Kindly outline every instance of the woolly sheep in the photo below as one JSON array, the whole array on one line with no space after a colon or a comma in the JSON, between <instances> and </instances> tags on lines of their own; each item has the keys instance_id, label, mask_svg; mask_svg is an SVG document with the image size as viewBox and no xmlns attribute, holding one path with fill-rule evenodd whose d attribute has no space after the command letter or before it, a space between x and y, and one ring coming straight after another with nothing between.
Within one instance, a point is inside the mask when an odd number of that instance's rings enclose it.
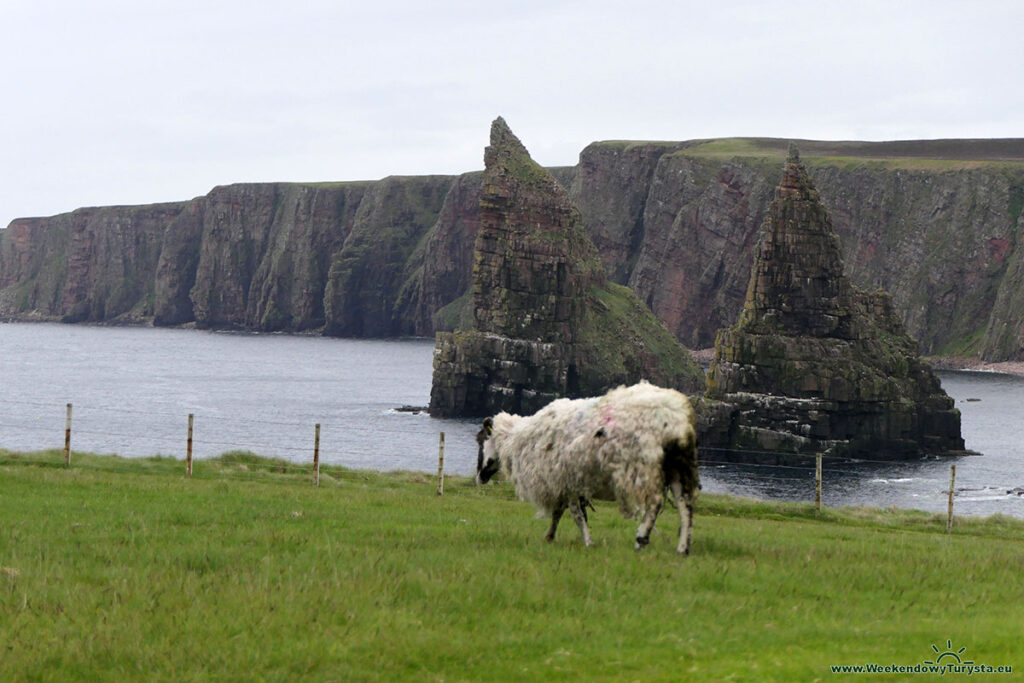
<instances>
[{"instance_id":1,"label":"woolly sheep","mask_svg":"<svg viewBox=\"0 0 1024 683\"><path fill-rule=\"evenodd\" d=\"M673 492L681 518L677 552L688 555L691 540L693 504L699 485L694 414L686 395L643 382L612 390L603 397L555 400L530 418L502 412L486 420L477 441L483 440L483 451L478 468L477 483L485 483L501 468L514 484L517 495L552 517L545 539L552 542L562 514L568 508L587 546L592 544L584 506L592 499L617 500L624 516L638 516L641 520L636 536L636 550L646 546L663 503L666 486Z\"/></svg>"}]
</instances>

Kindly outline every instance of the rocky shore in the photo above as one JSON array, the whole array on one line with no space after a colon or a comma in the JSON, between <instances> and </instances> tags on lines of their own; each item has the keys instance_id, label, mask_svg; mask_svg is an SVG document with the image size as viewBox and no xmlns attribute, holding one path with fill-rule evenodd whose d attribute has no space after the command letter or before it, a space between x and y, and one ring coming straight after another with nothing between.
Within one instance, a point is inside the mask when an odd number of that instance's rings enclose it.
<instances>
[{"instance_id":1,"label":"rocky shore","mask_svg":"<svg viewBox=\"0 0 1024 683\"><path fill-rule=\"evenodd\" d=\"M1024 377L1024 361L989 362L971 357L937 356L924 358L937 370L948 370L955 371L959 370L1000 373Z\"/></svg>"}]
</instances>

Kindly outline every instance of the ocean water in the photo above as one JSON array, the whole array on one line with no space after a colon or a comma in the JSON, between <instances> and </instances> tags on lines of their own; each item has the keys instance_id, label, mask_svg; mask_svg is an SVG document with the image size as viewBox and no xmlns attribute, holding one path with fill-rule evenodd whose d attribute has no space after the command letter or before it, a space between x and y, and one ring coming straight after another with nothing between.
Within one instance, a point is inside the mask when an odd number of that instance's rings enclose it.
<instances>
[{"instance_id":1,"label":"ocean water","mask_svg":"<svg viewBox=\"0 0 1024 683\"><path fill-rule=\"evenodd\" d=\"M357 340L302 336L239 334L177 329L10 323L0 325L0 449L35 450L63 447L66 404L73 403L72 450L136 457L162 454L185 458L188 414L194 414L194 456L199 460L237 449L312 464L315 423L321 423L320 462L364 469L436 472L439 434L445 432L445 471L471 475L476 464L476 420L446 420L395 410L403 406L426 406L430 397L432 340ZM991 373L941 372L942 384L961 410L966 444L984 455L900 463L824 463L823 504L832 506L865 505L945 511L950 464L957 464L956 514L1007 514L1024 518L1024 496L1013 491L1024 486L1024 378ZM706 465L701 468L703 490L778 500L814 500L813 461L806 468L741 465Z\"/></svg>"},{"instance_id":2,"label":"ocean water","mask_svg":"<svg viewBox=\"0 0 1024 683\"><path fill-rule=\"evenodd\" d=\"M188 414L194 414L194 458L203 459L236 449L312 464L316 423L321 423L320 462L365 469L437 471L439 434L445 432L445 470L468 475L476 468L476 421L442 420L394 410L403 406L425 406L429 401L433 343L428 340L342 340L311 336L235 334L179 329L0 323L0 449L31 450L63 447L66 404L73 403L72 450L129 456L162 454L185 458Z\"/></svg>"}]
</instances>

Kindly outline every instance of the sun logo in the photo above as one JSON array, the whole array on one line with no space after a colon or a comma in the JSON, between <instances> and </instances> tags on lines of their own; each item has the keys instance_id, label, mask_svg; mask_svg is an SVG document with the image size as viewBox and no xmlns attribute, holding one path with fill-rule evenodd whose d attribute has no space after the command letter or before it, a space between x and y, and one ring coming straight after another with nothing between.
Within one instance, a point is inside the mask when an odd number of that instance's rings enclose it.
<instances>
[{"instance_id":1,"label":"sun logo","mask_svg":"<svg viewBox=\"0 0 1024 683\"><path fill-rule=\"evenodd\" d=\"M926 660L923 663L927 665L936 665L946 663L954 663L958 665L973 665L974 661L965 661L959 656L965 652L966 647L962 647L953 652L951 640L947 640L945 651L940 651L939 647L934 644L931 645L932 650L938 655L934 661ZM955 659L955 662L949 662L949 658Z\"/></svg>"}]
</instances>

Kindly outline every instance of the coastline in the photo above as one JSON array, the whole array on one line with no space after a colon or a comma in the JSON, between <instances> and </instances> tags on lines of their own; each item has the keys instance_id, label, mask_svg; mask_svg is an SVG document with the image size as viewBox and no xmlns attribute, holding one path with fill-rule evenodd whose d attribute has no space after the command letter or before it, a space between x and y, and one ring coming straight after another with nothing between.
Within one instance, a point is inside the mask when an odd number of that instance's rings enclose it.
<instances>
[{"instance_id":1,"label":"coastline","mask_svg":"<svg viewBox=\"0 0 1024 683\"><path fill-rule=\"evenodd\" d=\"M927 356L922 358L929 363L934 370L989 372L1006 374L1024 377L1024 361L1009 361L993 362L985 361L975 357L949 356ZM693 356L706 367L710 364L714 357L714 347L690 351Z\"/></svg>"},{"instance_id":2,"label":"coastline","mask_svg":"<svg viewBox=\"0 0 1024 683\"><path fill-rule=\"evenodd\" d=\"M88 325L100 327L166 327L170 329L199 329L218 332L234 332L260 334L281 334L299 336L324 336L321 328L297 331L285 331L270 333L265 333L233 327L200 327L194 322L165 326L154 326L152 317L138 316L123 316L111 320L68 323L55 316L20 314L18 315L0 315L0 323L50 323ZM992 372L1024 377L1024 361L1008 361L990 362L975 357L953 356L927 356L923 357L935 370L958 371ZM693 357L706 369L714 357L715 347L690 350Z\"/></svg>"}]
</instances>

